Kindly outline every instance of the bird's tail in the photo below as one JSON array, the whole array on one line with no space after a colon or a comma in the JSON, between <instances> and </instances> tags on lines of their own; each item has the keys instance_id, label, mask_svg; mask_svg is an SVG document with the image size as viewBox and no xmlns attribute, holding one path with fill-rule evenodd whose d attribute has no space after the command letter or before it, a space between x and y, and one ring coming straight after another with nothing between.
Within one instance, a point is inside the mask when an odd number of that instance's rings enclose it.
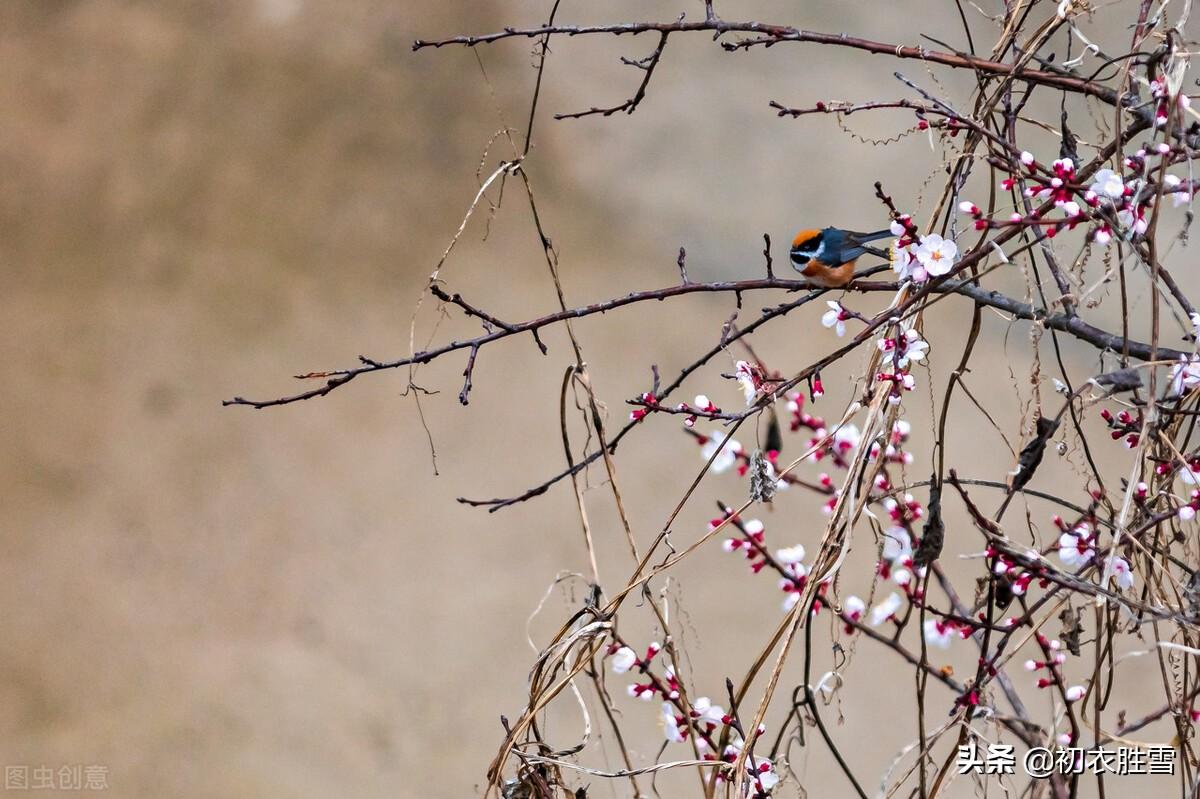
<instances>
[{"instance_id":1,"label":"bird's tail","mask_svg":"<svg viewBox=\"0 0 1200 799\"><path fill-rule=\"evenodd\" d=\"M851 233L848 237L853 246L847 249L843 255L847 259L860 256L865 253L878 257L890 260L889 251L868 245L865 243L894 236L890 229L886 229L869 233Z\"/></svg>"},{"instance_id":2,"label":"bird's tail","mask_svg":"<svg viewBox=\"0 0 1200 799\"><path fill-rule=\"evenodd\" d=\"M854 238L859 242L870 242L889 237L894 236L890 228L868 233L859 233L854 235Z\"/></svg>"}]
</instances>

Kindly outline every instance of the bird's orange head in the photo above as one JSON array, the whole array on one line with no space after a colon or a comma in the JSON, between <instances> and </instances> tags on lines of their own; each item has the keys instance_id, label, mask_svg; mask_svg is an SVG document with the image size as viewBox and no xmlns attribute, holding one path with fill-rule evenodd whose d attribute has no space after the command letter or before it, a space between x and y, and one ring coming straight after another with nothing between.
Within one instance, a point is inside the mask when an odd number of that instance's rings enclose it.
<instances>
[{"instance_id":1,"label":"bird's orange head","mask_svg":"<svg viewBox=\"0 0 1200 799\"><path fill-rule=\"evenodd\" d=\"M804 245L810 243L815 246L817 242L815 240L822 236L822 231L817 229L806 229L799 232L792 241L792 250L799 250L806 249Z\"/></svg>"}]
</instances>

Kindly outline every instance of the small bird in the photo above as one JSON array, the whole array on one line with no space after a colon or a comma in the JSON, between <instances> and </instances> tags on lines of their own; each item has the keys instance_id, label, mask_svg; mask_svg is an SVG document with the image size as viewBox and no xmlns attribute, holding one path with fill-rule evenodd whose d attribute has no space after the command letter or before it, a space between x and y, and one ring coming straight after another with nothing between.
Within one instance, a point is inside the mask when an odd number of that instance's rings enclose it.
<instances>
[{"instance_id":1,"label":"small bird","mask_svg":"<svg viewBox=\"0 0 1200 799\"><path fill-rule=\"evenodd\" d=\"M865 253L888 258L886 251L865 244L894 235L889 229L868 233L858 233L830 227L820 230L810 229L799 232L793 240L790 256L793 267L816 285L827 288L835 288L847 285L853 279L856 260Z\"/></svg>"}]
</instances>

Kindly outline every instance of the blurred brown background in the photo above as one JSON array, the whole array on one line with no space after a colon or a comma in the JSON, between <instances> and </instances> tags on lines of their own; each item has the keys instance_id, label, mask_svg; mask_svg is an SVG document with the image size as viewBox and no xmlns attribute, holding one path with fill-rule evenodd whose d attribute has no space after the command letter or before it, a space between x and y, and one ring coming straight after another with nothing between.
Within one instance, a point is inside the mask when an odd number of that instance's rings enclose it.
<instances>
[{"instance_id":1,"label":"blurred brown background","mask_svg":"<svg viewBox=\"0 0 1200 799\"><path fill-rule=\"evenodd\" d=\"M483 351L469 408L459 406L461 356L422 370L418 382L442 393L422 399L441 474L400 374L367 377L323 400L267 411L220 407L221 398L289 393L293 373L406 354L412 305L478 186L475 172L488 139L505 124L523 128L533 77L532 43L523 39L479 50L453 49L411 53L411 40L538 23L548 2L434 3L334 0L205 1L9 0L0 7L0 253L6 377L0 390L5 555L0 576L0 753L4 764L105 763L112 795L126 797L474 796L501 735L499 714L517 715L530 662L524 622L558 572L587 566L569 489L491 516L453 499L511 495L561 468L556 392L570 354L561 331L547 333L548 358L522 338ZM870 183L880 177L911 210L940 161L918 137L888 148L859 145L828 120L778 121L766 103L900 95L894 68L929 82L919 65L800 46L729 55L703 37L673 39L644 104L633 116L554 122L549 114L621 102L641 77L616 59L645 56L655 45L648 37L555 42L529 168L573 305L675 281L676 248L687 246L692 278L747 277L761 270L761 234L784 243L796 225L882 226ZM672 589L699 694L719 695L723 675L741 675L779 618L773 579L753 579L714 547L685 565ZM586 321L577 326L598 389L618 423L657 362L667 378L716 340L732 301L703 296ZM552 310L554 298L520 192L511 183L485 242L486 214L478 213L442 274L453 289L512 321ZM875 775L916 732L905 727L911 675L880 678L895 660L864 646L850 667L840 735L863 773ZM619 450L624 490L643 543L659 528L701 461L672 420L657 420ZM955 38L954 18L901 13L899 3L730 3L721 13L913 42L918 30ZM778 321L756 346L763 359L787 372L830 342L816 311ZM989 316L987 353L1015 371L989 407L1014 436L1027 331ZM703 15L701 2L565 4L561 18L580 22ZM815 543L822 523L816 499L787 495L767 521L772 544ZM607 583L622 584L630 566L598 472L589 495ZM996 478L1012 463L1000 440L978 416L962 422L975 469ZM734 501L745 489L728 476L714 479L675 527L684 542L701 532L716 497ZM794 764L813 795L837 795L845 786L820 747L797 751ZM543 642L580 600L579 584L555 591L531 633ZM656 709L617 696L628 726L649 731L638 752L654 757ZM736 403L723 360L685 390ZM929 446L928 388L912 397L915 452ZM862 135L884 137L909 126L907 115L851 121ZM823 412L838 416L849 384L831 375ZM569 700L552 730L571 742L579 731ZM935 358L935 382L958 357L950 338ZM456 316L436 332L440 340L478 331ZM947 304L935 325L953 332L966 310ZM1078 484L1076 453L1049 468ZM1068 344L1067 358L1086 375L1091 355ZM501 138L488 156L485 174L510 152ZM848 590L868 591L863 569ZM754 296L746 314L773 301Z\"/></svg>"}]
</instances>

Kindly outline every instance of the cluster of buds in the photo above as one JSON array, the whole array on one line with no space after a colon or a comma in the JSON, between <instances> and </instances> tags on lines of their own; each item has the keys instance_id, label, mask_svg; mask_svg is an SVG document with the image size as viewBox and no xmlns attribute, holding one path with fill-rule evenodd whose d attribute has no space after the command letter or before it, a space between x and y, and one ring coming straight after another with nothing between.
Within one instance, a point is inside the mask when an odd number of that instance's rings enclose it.
<instances>
[{"instance_id":1,"label":"cluster of buds","mask_svg":"<svg viewBox=\"0 0 1200 799\"><path fill-rule=\"evenodd\" d=\"M1126 448L1133 448L1138 445L1144 420L1140 410L1136 417L1127 410L1121 410L1115 416L1107 409L1102 409L1100 415L1110 429L1110 435L1113 440L1122 440Z\"/></svg>"},{"instance_id":2,"label":"cluster of buds","mask_svg":"<svg viewBox=\"0 0 1200 799\"><path fill-rule=\"evenodd\" d=\"M1114 223L1131 239L1144 234L1147 228L1146 212L1153 205L1158 187L1149 184L1150 167L1147 160L1153 155L1171 161L1176 152L1169 144L1161 143L1148 150L1143 148L1123 158L1123 168L1128 175L1107 168L1097 171L1088 185L1080 183L1075 164L1070 158L1056 159L1046 169L1028 152L1021 153L1020 164L1001 184L1006 191L1011 190L1021 181L1025 186L1023 195L1028 198L1052 202L1057 214L1047 217L1035 210L1028 214L1014 212L1006 219L989 218L975 203L965 200L959 204L959 210L973 219L975 230L985 230L1014 226L1041 227L1047 237L1052 238L1063 230L1071 230L1083 223L1096 223L1089 233L1090 239L1100 246L1107 246L1114 238ZM1162 189L1171 195L1175 206L1191 202L1192 183L1173 175L1164 175Z\"/></svg>"},{"instance_id":3,"label":"cluster of buds","mask_svg":"<svg viewBox=\"0 0 1200 799\"><path fill-rule=\"evenodd\" d=\"M648 414L660 407L659 401L656 395L647 391L639 396L639 401L644 404L631 411L630 416L630 420L634 422L638 422L645 418Z\"/></svg>"},{"instance_id":4,"label":"cluster of buds","mask_svg":"<svg viewBox=\"0 0 1200 799\"><path fill-rule=\"evenodd\" d=\"M750 783L741 794L748 799L764 799L770 795L780 779L771 760L759 755L752 755L747 762L747 775ZM725 748L720 758L723 762L731 764L736 762L744 747L744 741L738 733L734 732L734 738ZM718 773L716 780L719 785L729 779L727 770ZM761 737L767 728L760 724L756 736ZM715 760L716 758L705 753L704 760Z\"/></svg>"},{"instance_id":5,"label":"cluster of buds","mask_svg":"<svg viewBox=\"0 0 1200 799\"><path fill-rule=\"evenodd\" d=\"M911 433L911 426L906 420L897 420L888 436L886 446L882 447L884 462L902 465L910 465L913 461L913 455L902 448ZM885 474L881 472L875 486L878 490L886 492L891 490L891 486ZM879 458L881 449L881 443L877 441L872 443L869 459L873 461Z\"/></svg>"},{"instance_id":6,"label":"cluster of buds","mask_svg":"<svg viewBox=\"0 0 1200 799\"><path fill-rule=\"evenodd\" d=\"M1072 158L1061 158L1053 161L1048 170L1042 170L1031 152L1022 152L1020 161L1026 173L1022 175L1013 173L1002 181L1002 188L1011 191L1020 179L1025 181L1024 197L1051 201L1061 215L1046 219L1036 210L1027 215L1014 211L1005 221L987 217L979 207L970 201L959 202L959 211L973 218L976 231L1013 226L1042 227L1046 236L1052 238L1064 229L1071 230L1089 219L1089 215L1075 198L1082 193L1083 187L1077 183L1077 170Z\"/></svg>"},{"instance_id":7,"label":"cluster of buds","mask_svg":"<svg viewBox=\"0 0 1200 799\"><path fill-rule=\"evenodd\" d=\"M765 527L759 519L753 519L743 522L731 511L727 511L722 517L710 520L709 529L714 530L727 522L739 532L741 536L728 538L723 542L722 547L725 552L744 552L753 573L758 573L767 563L764 546Z\"/></svg>"},{"instance_id":8,"label":"cluster of buds","mask_svg":"<svg viewBox=\"0 0 1200 799\"><path fill-rule=\"evenodd\" d=\"M900 369L895 368L891 371L879 371L875 377L877 383L888 383L888 402L893 405L901 403L904 392L914 390L916 382L915 378L908 369Z\"/></svg>"},{"instance_id":9,"label":"cluster of buds","mask_svg":"<svg viewBox=\"0 0 1200 799\"><path fill-rule=\"evenodd\" d=\"M1076 166L1071 158L1060 158L1052 162L1051 169L1053 176L1043 183L1040 190L1027 189L1031 195L1040 199L1051 199L1057 207L1063 207L1072 200L1073 193L1070 187L1077 179ZM1022 153L1023 163L1030 154Z\"/></svg>"},{"instance_id":10,"label":"cluster of buds","mask_svg":"<svg viewBox=\"0 0 1200 799\"><path fill-rule=\"evenodd\" d=\"M690 428L694 426L700 413L709 415L722 413L721 409L717 406L705 395L696 395L693 406L686 403L680 403L677 407L678 411L690 414L685 417L684 423L685 427Z\"/></svg>"},{"instance_id":11,"label":"cluster of buds","mask_svg":"<svg viewBox=\"0 0 1200 799\"><path fill-rule=\"evenodd\" d=\"M1156 170L1159 164L1150 164L1151 155L1173 164L1178 156L1189 158L1187 154L1164 142L1160 142L1149 149L1142 148L1123 158L1122 165L1131 174L1127 180L1108 169L1099 169L1090 193L1097 193L1097 186L1105 185L1110 188L1109 197L1116 199L1134 197L1139 191L1146 196L1144 203L1139 203L1142 220L1145 220L1145 209L1153 203L1153 196L1158 193L1158 187L1149 184L1152 168ZM1171 205L1175 208L1190 203L1195 189L1195 181L1184 180L1177 175L1163 175L1163 193L1171 195Z\"/></svg>"},{"instance_id":12,"label":"cluster of buds","mask_svg":"<svg viewBox=\"0 0 1200 799\"><path fill-rule=\"evenodd\" d=\"M817 447L810 457L814 461L820 462L828 457L836 467L844 469L849 467L849 457L859 445L861 440L861 433L858 427L852 424L844 424L839 427L830 435L825 427L816 428L808 444L809 448Z\"/></svg>"},{"instance_id":13,"label":"cluster of buds","mask_svg":"<svg viewBox=\"0 0 1200 799\"><path fill-rule=\"evenodd\" d=\"M1049 659L1045 660L1030 659L1025 661L1024 668L1031 673L1046 671L1048 676L1039 676L1036 683L1037 688L1044 689L1054 685L1061 680L1060 667L1066 662L1067 654L1063 649L1061 642L1057 639L1051 640L1040 632L1036 634L1037 640L1042 650L1049 653Z\"/></svg>"},{"instance_id":14,"label":"cluster of buds","mask_svg":"<svg viewBox=\"0 0 1200 799\"><path fill-rule=\"evenodd\" d=\"M662 648L656 641L649 645L644 656L639 658L632 648L622 643L611 643L606 653L613 671L618 674L625 674L635 669L650 676L649 682L632 684L627 690L631 696L648 701L659 695L663 698L659 721L666 743L682 743L694 737L694 744L705 760L735 763L744 745L737 721L719 705L714 703L707 697L699 697L689 706L683 701L679 683L672 665L667 663L662 677L655 677L651 671L651 663ZM780 780L770 759L754 755L749 767L750 789L747 795L762 799L767 798ZM722 737L730 741L718 755L716 751ZM757 732L760 737L767 729L761 724ZM727 779L722 772L719 780Z\"/></svg>"},{"instance_id":15,"label":"cluster of buds","mask_svg":"<svg viewBox=\"0 0 1200 799\"><path fill-rule=\"evenodd\" d=\"M1040 576L1040 571L1035 568L1024 568L1005 554L990 546L985 551L985 555L992 564L992 573L1003 578L1003 584L1012 596L1022 596L1026 594L1031 583ZM1048 581L1043 576L1038 583L1044 588L1048 586ZM1030 557L1031 561L1036 561L1039 553L1031 552Z\"/></svg>"},{"instance_id":16,"label":"cluster of buds","mask_svg":"<svg viewBox=\"0 0 1200 799\"><path fill-rule=\"evenodd\" d=\"M805 397L802 393L793 391L787 395L786 408L791 417L789 423L789 431L794 432L804 429L815 431L825 429L825 421L820 417L811 415L804 410Z\"/></svg>"},{"instance_id":17,"label":"cluster of buds","mask_svg":"<svg viewBox=\"0 0 1200 799\"><path fill-rule=\"evenodd\" d=\"M923 507L910 495L904 495L902 503L891 497L884 499L883 505L888 514L892 524L884 530L876 572L882 579L890 579L903 588L911 600L920 601L922 597L914 576L913 554L920 541L913 531L914 523L924 515ZM923 569L916 572L918 577L925 575Z\"/></svg>"},{"instance_id":18,"label":"cluster of buds","mask_svg":"<svg viewBox=\"0 0 1200 799\"><path fill-rule=\"evenodd\" d=\"M888 513L890 519L896 524L909 527L924 516L924 507L910 494L904 494L900 501L890 497L884 501L884 506Z\"/></svg>"},{"instance_id":19,"label":"cluster of buds","mask_svg":"<svg viewBox=\"0 0 1200 799\"><path fill-rule=\"evenodd\" d=\"M1024 666L1026 670L1034 673L1045 670L1046 676L1039 676L1036 681L1037 688L1044 689L1065 683L1061 669L1066 660L1067 655L1060 640L1050 639L1038 632L1036 636L1041 650L1046 653L1047 660L1026 659ZM1064 699L1068 702L1077 702L1087 696L1087 688L1082 685L1071 685L1063 689ZM1055 738L1060 745L1068 746L1074 741L1070 733L1062 733Z\"/></svg>"},{"instance_id":20,"label":"cluster of buds","mask_svg":"<svg viewBox=\"0 0 1200 799\"><path fill-rule=\"evenodd\" d=\"M723 540L722 549L729 553L742 552L748 561L751 571L756 574L769 566L779 574L779 588L786 594L783 606L785 612L791 609L798 600L808 581L808 569L804 562L806 551L802 544L776 550L772 557L765 544L765 527L759 519L753 519L742 522L732 510L727 510L721 517L710 520L708 529L713 530L725 524L733 525L741 535L732 537ZM821 604L819 599L814 601L813 612L817 612Z\"/></svg>"},{"instance_id":21,"label":"cluster of buds","mask_svg":"<svg viewBox=\"0 0 1200 799\"><path fill-rule=\"evenodd\" d=\"M668 664L664 671L662 680L652 680L646 683L634 683L627 687L627 691L630 696L649 702L656 694L660 694L667 700L677 700L680 695L680 686L673 665Z\"/></svg>"},{"instance_id":22,"label":"cluster of buds","mask_svg":"<svg viewBox=\"0 0 1200 799\"><path fill-rule=\"evenodd\" d=\"M802 562L783 564L785 574L778 580L779 589L784 592L785 597L782 603L782 608L785 613L789 611L797 604L808 581L808 569ZM825 602L824 598L828 589L828 582L822 582L817 586L816 595L813 599L811 614L816 617ZM804 549L800 544L790 549L800 557L804 557ZM782 555L789 550L780 550L778 554Z\"/></svg>"}]
</instances>

